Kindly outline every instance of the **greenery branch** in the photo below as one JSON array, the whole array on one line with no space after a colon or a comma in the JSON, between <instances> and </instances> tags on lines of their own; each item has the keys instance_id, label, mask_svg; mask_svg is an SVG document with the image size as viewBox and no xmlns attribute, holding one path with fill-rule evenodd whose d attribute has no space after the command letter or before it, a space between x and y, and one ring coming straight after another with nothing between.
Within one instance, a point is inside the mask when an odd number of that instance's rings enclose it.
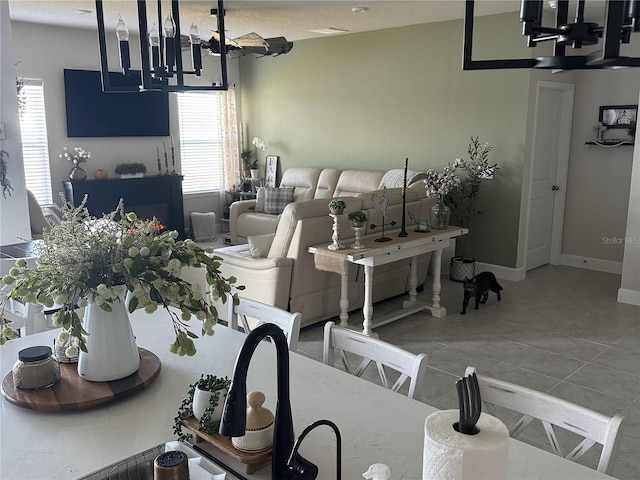
<instances>
[{"instance_id":1,"label":"greenery branch","mask_svg":"<svg viewBox=\"0 0 640 480\"><path fill-rule=\"evenodd\" d=\"M9 158L9 153L5 150L0 150L0 186L2 189L2 195L4 199L8 196L11 196L12 191L14 190L8 177L8 166L7 162Z\"/></svg>"}]
</instances>

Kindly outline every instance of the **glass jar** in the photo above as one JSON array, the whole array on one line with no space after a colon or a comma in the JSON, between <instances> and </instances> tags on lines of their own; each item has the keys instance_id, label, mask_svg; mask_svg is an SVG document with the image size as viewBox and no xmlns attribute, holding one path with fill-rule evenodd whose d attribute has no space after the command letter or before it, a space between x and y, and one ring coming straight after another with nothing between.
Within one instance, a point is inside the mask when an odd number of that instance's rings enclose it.
<instances>
[{"instance_id":1,"label":"glass jar","mask_svg":"<svg viewBox=\"0 0 640 480\"><path fill-rule=\"evenodd\" d=\"M32 346L19 351L18 356L18 360L14 365L12 370L14 383L15 387L26 389L40 389L52 386L56 382L60 379L60 370L58 362L52 356L52 351L50 347L46 346Z\"/></svg>"},{"instance_id":2,"label":"glass jar","mask_svg":"<svg viewBox=\"0 0 640 480\"><path fill-rule=\"evenodd\" d=\"M451 211L449 207L444 204L443 197L444 196L440 195L437 203L431 208L430 217L430 223L432 229L442 230L446 229L449 225Z\"/></svg>"}]
</instances>

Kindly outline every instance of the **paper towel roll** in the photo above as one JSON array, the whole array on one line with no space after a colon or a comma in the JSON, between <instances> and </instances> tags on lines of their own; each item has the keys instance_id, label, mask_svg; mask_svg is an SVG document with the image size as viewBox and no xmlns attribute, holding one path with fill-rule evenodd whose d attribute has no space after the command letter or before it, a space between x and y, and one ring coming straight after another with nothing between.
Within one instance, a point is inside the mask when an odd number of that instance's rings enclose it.
<instances>
[{"instance_id":1,"label":"paper towel roll","mask_svg":"<svg viewBox=\"0 0 640 480\"><path fill-rule=\"evenodd\" d=\"M508 449L509 433L503 422L492 416L482 413L476 427L480 432L472 436L457 432L452 425L459 421L459 410L446 410L433 413L425 420L425 435L423 459L423 480L459 480L480 479L501 480L507 478Z\"/></svg>"}]
</instances>

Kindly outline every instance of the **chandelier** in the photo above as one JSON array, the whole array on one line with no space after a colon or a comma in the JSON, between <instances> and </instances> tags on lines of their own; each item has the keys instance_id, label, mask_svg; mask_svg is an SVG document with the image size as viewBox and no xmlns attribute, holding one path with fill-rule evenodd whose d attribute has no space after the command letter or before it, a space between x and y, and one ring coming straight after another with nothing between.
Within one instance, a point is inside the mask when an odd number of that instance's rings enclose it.
<instances>
[{"instance_id":1,"label":"chandelier","mask_svg":"<svg viewBox=\"0 0 640 480\"><path fill-rule=\"evenodd\" d=\"M199 30L194 20L189 30L189 39L191 54L191 69L186 69L182 55L179 0L171 0L171 9L164 16L161 7L161 0L157 0L157 21L149 31L148 25L146 0L137 0L137 12L139 31L139 52L141 68L139 85L131 86L116 85L111 81L108 68L107 47L103 6L103 0L95 0L98 34L100 62L103 91L143 91L147 90L174 91L228 90L227 63L224 23L224 15L217 15L217 29L221 40L219 60L221 81L210 86L185 84L185 75L201 76L202 69L201 48L201 40ZM116 27L116 34L120 55L120 64L124 76L132 77L130 50L129 52L129 31L120 15ZM224 11L223 0L218 0L218 11Z\"/></svg>"},{"instance_id":2,"label":"chandelier","mask_svg":"<svg viewBox=\"0 0 640 480\"><path fill-rule=\"evenodd\" d=\"M640 0L605 0L605 16L603 25L584 21L585 0L577 1L574 22L569 22L569 0L555 0L555 26L549 27L542 26L543 0L521 0L520 20L523 26L523 35L527 37L527 46L535 48L540 42L554 41L553 56L544 56L532 58L493 60L472 60L472 53L474 12L474 0L466 0L464 24L463 70L534 68L565 70L582 69L599 69L633 67L640 67L640 57L620 56L620 44L629 44L632 32L640 32ZM566 55L567 46L577 49L591 45L597 45L602 38L602 45L600 49L586 55Z\"/></svg>"}]
</instances>

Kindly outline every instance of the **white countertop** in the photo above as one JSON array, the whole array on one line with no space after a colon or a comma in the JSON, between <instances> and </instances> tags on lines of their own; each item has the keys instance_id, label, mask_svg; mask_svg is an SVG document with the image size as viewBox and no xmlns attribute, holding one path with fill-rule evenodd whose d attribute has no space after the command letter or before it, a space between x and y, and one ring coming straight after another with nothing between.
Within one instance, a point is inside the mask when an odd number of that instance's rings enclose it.
<instances>
[{"instance_id":1,"label":"white countertop","mask_svg":"<svg viewBox=\"0 0 640 480\"><path fill-rule=\"evenodd\" d=\"M16 407L3 398L0 427L0 477L4 480L70 480L174 438L172 433L173 419L189 385L205 373L231 377L237 354L245 336L218 324L215 336L196 340L198 351L195 357L179 357L168 352L168 346L173 340L171 322L163 311L149 316L138 310L131 317L138 345L154 352L163 361L159 378L149 388L114 403L96 409L69 413L44 413ZM339 426L343 441L343 479L359 479L372 463L386 463L391 469L392 479L421 479L422 472L423 434L425 417L434 412L434 408L345 373L298 354L291 354L291 399L296 435L317 419L329 419ZM605 479L610 477L515 440L510 440L509 479ZM250 367L247 390L262 390L267 396L266 407L275 410L275 350L266 341L258 348ZM305 439L299 452L320 467L319 479L332 479L335 475L335 437L328 427L320 427ZM20 349L34 345L50 345L57 331L49 331L9 342L0 348L2 379L10 371ZM265 467L251 478L270 479L270 467ZM198 323L193 321L194 330L198 330Z\"/></svg>"}]
</instances>

